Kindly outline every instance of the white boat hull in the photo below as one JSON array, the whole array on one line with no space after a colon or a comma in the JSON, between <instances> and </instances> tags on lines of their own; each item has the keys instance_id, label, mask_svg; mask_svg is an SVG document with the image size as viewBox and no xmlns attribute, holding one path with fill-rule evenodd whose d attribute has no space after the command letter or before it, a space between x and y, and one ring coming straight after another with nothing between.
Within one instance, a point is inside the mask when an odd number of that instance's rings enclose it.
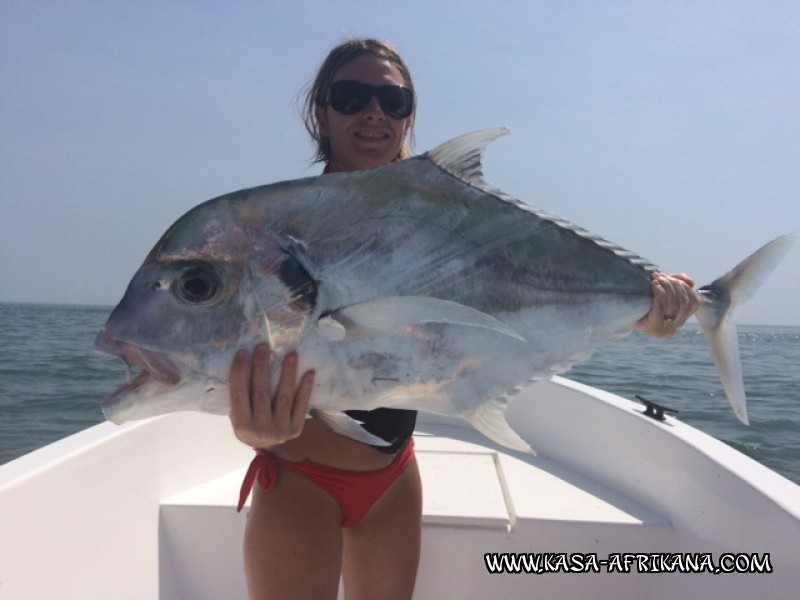
<instances>
[{"instance_id":1,"label":"white boat hull","mask_svg":"<svg viewBox=\"0 0 800 600\"><path fill-rule=\"evenodd\" d=\"M423 544L416 598L665 598L693 597L716 598L793 597L800 586L800 490L798 486L720 442L672 418L662 424L642 415L642 408L616 396L557 377L521 393L510 407L509 422L539 453L534 457L501 449L455 421L421 415L415 442L424 486ZM235 512L239 484L252 453L236 441L225 418L185 412L118 427L105 422L0 467L0 591L3 598L165 599L246 598L240 546L247 516ZM599 561L637 554L627 564L631 572L569 573L490 574L483 557L488 553L549 557L549 567L558 566L559 556L594 556ZM639 563L657 567L668 553L709 554L715 566L725 553L768 556L772 573L638 573Z\"/></svg>"}]
</instances>

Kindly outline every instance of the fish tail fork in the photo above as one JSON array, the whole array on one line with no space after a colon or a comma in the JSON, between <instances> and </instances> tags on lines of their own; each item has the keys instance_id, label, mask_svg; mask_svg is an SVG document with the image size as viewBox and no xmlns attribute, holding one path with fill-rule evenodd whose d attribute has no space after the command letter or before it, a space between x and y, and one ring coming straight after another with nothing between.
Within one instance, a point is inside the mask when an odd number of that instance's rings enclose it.
<instances>
[{"instance_id":1,"label":"fish tail fork","mask_svg":"<svg viewBox=\"0 0 800 600\"><path fill-rule=\"evenodd\" d=\"M698 292L704 300L697 312L696 316L704 332L721 379L724 390L735 413L742 423L749 424L739 353L737 329L732 317L734 310L749 300L796 240L797 235L783 235L763 246L727 273L710 284L700 288Z\"/></svg>"}]
</instances>

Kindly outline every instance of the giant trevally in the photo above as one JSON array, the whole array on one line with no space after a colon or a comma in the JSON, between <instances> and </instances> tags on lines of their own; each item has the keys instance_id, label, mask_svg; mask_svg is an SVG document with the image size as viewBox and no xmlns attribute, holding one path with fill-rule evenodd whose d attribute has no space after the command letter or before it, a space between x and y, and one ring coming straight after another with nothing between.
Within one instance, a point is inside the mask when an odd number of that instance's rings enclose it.
<instances>
[{"instance_id":1,"label":"giant trevally","mask_svg":"<svg viewBox=\"0 0 800 600\"><path fill-rule=\"evenodd\" d=\"M583 229L512 198L484 183L480 158L487 144L507 132L502 129L467 134L425 154L370 171L326 175L247 189L210 200L189 211L167 230L138 270L96 341L96 348L142 370L103 402L104 413L114 423L187 409L227 415L229 408L227 379L234 352L266 340L278 357L297 349L301 368L317 371L311 414L336 430L361 441L378 442L342 412L347 409L404 408L463 417L493 441L521 450L531 449L507 424L504 414L509 398L523 385L568 370L601 345L630 332L650 308L654 264ZM786 235L771 242L721 278L699 290L704 302L696 314L708 339L728 397L739 419L748 422L732 308L744 301L785 252L794 238Z\"/></svg>"}]
</instances>

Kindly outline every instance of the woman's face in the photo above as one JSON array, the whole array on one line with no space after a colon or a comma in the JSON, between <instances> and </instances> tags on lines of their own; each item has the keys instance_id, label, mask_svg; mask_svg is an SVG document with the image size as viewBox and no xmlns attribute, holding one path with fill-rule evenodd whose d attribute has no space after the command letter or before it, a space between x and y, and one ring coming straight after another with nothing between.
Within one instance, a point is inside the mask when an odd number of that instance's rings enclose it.
<instances>
[{"instance_id":1,"label":"woman's face","mask_svg":"<svg viewBox=\"0 0 800 600\"><path fill-rule=\"evenodd\" d=\"M337 172L372 169L390 163L399 153L414 116L400 120L390 117L383 112L377 99L374 95L365 109L353 115L346 115L338 112L329 105L316 107L316 116L321 134L329 139L331 150L330 172ZM335 73L332 82L351 80L375 86L382 85L407 85L398 68L388 61L370 54L364 54L343 66Z\"/></svg>"}]
</instances>

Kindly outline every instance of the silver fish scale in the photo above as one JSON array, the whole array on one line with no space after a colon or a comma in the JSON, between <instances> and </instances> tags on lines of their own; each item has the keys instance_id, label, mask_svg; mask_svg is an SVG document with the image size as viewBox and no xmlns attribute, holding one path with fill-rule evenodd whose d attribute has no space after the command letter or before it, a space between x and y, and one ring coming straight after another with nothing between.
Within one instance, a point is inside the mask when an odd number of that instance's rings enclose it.
<instances>
[{"instance_id":1,"label":"silver fish scale","mask_svg":"<svg viewBox=\"0 0 800 600\"><path fill-rule=\"evenodd\" d=\"M188 409L227 413L230 401L225 384L234 351L268 339L279 355L296 348L303 368L315 368L319 379L311 402L317 416L341 433L372 444L361 428L333 413L350 408L401 407L462 416L490 438L515 449L530 449L503 420L507 394L532 379L548 377L586 358L597 347L631 331L651 305L653 264L621 247L487 185L482 176L481 153L504 129L465 135L421 156L370 171L327 175L249 189L213 199L188 212L168 230L149 255L98 337L97 350L116 353L130 364L154 367L104 402L104 412L116 422ZM735 331L727 315L787 250L794 238L786 237L772 241L711 285L697 314L707 336L728 396L740 419L747 419Z\"/></svg>"},{"instance_id":2,"label":"silver fish scale","mask_svg":"<svg viewBox=\"0 0 800 600\"><path fill-rule=\"evenodd\" d=\"M563 221L545 218L537 211L505 195L500 196L455 178L427 160L412 160L355 178L346 175L330 184L348 188L348 206L325 211L325 233L295 232L307 240L311 262L321 264L327 280L371 286L373 293L363 289L347 293L347 300L366 300L386 294L390 287L393 294L431 296L457 301L487 312L515 310L535 300L532 290L580 294L650 295L650 275L655 266ZM375 202L375 197L384 198L382 203ZM348 215L342 223L340 215Z\"/></svg>"}]
</instances>

